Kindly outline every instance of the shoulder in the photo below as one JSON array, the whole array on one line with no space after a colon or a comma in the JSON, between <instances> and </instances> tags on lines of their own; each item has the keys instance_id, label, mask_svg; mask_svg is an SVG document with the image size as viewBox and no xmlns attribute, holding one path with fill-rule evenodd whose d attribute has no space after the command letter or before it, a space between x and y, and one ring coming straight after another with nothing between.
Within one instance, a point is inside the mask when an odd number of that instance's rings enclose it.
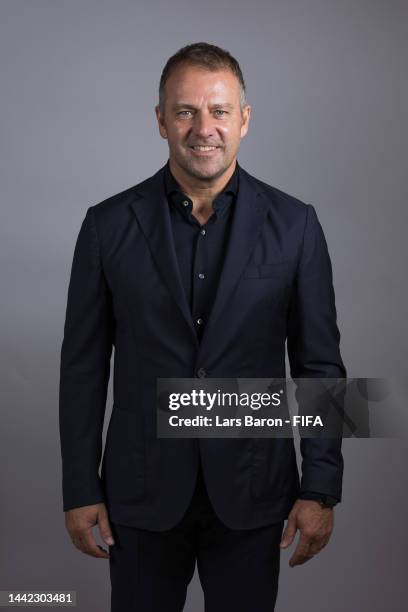
<instances>
[{"instance_id":1,"label":"shoulder","mask_svg":"<svg viewBox=\"0 0 408 612\"><path fill-rule=\"evenodd\" d=\"M298 216L303 218L307 215L309 206L311 205L296 197L286 192L255 177L245 170L240 165L240 176L250 185L252 189L260 193L262 197L270 209L282 214L292 216Z\"/></svg>"},{"instance_id":2,"label":"shoulder","mask_svg":"<svg viewBox=\"0 0 408 612\"><path fill-rule=\"evenodd\" d=\"M156 173L140 182L124 190L109 197L90 207L98 217L103 217L108 215L120 213L128 208L129 203L140 197L140 194L142 194L151 188L158 185L163 179L163 172L164 168L160 168Z\"/></svg>"},{"instance_id":3,"label":"shoulder","mask_svg":"<svg viewBox=\"0 0 408 612\"><path fill-rule=\"evenodd\" d=\"M156 173L140 182L113 195L89 207L86 214L91 218L91 222L94 227L99 240L102 245L110 244L122 236L134 219L134 214L132 210L132 205L143 196L150 200L159 198L161 187L163 181L164 167L162 167Z\"/></svg>"}]
</instances>

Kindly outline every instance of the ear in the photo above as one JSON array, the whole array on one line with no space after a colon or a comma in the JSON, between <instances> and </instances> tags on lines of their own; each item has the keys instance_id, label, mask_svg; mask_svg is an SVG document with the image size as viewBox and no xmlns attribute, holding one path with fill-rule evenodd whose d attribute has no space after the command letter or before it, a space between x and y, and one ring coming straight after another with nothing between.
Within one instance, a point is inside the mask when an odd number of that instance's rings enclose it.
<instances>
[{"instance_id":1,"label":"ear","mask_svg":"<svg viewBox=\"0 0 408 612\"><path fill-rule=\"evenodd\" d=\"M250 105L246 105L242 110L242 121L240 134L241 138L245 137L248 131L250 115L251 115L251 111L252 109Z\"/></svg>"},{"instance_id":2,"label":"ear","mask_svg":"<svg viewBox=\"0 0 408 612\"><path fill-rule=\"evenodd\" d=\"M164 117L161 112L158 104L155 107L156 118L157 118L160 134L162 138L167 139L167 131L165 126Z\"/></svg>"}]
</instances>

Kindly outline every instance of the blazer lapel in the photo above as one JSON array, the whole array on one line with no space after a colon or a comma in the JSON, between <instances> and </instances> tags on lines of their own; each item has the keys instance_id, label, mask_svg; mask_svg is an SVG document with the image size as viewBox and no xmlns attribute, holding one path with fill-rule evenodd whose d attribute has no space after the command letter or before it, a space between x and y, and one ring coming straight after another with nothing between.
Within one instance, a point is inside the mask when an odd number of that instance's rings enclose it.
<instances>
[{"instance_id":1,"label":"blazer lapel","mask_svg":"<svg viewBox=\"0 0 408 612\"><path fill-rule=\"evenodd\" d=\"M183 286L175 249L169 209L164 187L164 165L157 173L142 183L137 192L137 198L129 203L138 221L149 246L152 255L163 281L180 309L197 344L198 342L190 310Z\"/></svg>"},{"instance_id":2,"label":"blazer lapel","mask_svg":"<svg viewBox=\"0 0 408 612\"><path fill-rule=\"evenodd\" d=\"M201 340L201 350L208 341L215 323L227 306L235 287L239 280L255 246L268 210L266 199L262 197L262 192L252 180L250 175L240 167L240 180L228 245L213 306Z\"/></svg>"}]
</instances>

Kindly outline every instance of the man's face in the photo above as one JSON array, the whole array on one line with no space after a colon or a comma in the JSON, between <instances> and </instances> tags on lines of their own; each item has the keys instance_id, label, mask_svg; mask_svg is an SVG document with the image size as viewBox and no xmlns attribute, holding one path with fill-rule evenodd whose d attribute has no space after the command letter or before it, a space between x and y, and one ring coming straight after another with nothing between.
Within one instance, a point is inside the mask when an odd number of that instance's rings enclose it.
<instances>
[{"instance_id":1,"label":"man's face","mask_svg":"<svg viewBox=\"0 0 408 612\"><path fill-rule=\"evenodd\" d=\"M161 137L168 139L170 160L191 177L203 180L214 180L223 174L235 160L239 147L241 138L247 134L250 111L249 104L241 112L239 80L229 69L212 72L196 66L179 66L170 75L165 86L166 99L164 113L157 106L156 111Z\"/></svg>"}]
</instances>

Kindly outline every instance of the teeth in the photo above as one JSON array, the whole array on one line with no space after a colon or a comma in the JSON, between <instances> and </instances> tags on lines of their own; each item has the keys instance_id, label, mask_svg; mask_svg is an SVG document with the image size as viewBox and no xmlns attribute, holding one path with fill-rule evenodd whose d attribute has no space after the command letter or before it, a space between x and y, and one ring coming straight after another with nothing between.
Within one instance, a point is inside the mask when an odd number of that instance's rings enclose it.
<instances>
[{"instance_id":1,"label":"teeth","mask_svg":"<svg viewBox=\"0 0 408 612\"><path fill-rule=\"evenodd\" d=\"M218 147L212 146L194 146L193 148L194 150L203 151L209 151L214 150Z\"/></svg>"}]
</instances>

